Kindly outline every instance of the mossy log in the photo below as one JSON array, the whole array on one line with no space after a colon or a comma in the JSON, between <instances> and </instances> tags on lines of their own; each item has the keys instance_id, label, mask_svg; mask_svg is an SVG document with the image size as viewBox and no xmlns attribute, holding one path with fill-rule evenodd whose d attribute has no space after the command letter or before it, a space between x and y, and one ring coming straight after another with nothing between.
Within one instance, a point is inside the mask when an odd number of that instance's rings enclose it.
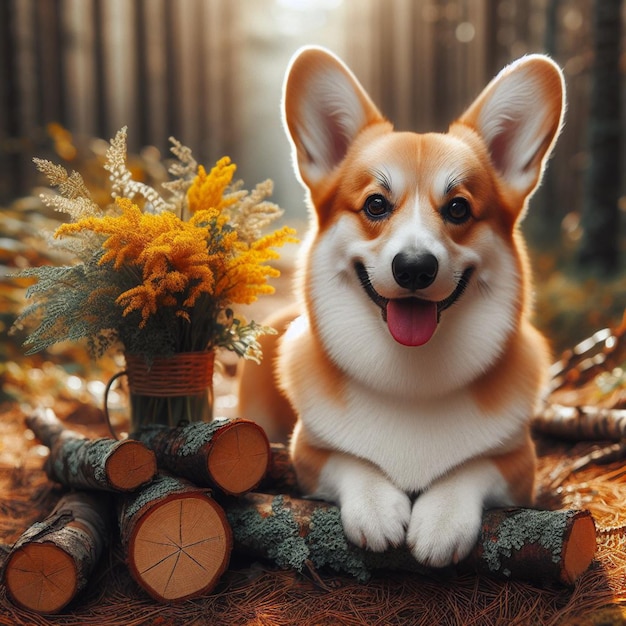
<instances>
[{"instance_id":1,"label":"mossy log","mask_svg":"<svg viewBox=\"0 0 626 626\"><path fill-rule=\"evenodd\" d=\"M210 423L196 422L180 427L174 428L158 425L146 426L132 436L155 452L159 467L174 475L189 479L197 485L215 487L229 495L240 495L254 489L260 482L266 473L270 459L270 445L263 429L257 424L249 420L237 419L233 420L221 419Z\"/></svg>"},{"instance_id":2,"label":"mossy log","mask_svg":"<svg viewBox=\"0 0 626 626\"><path fill-rule=\"evenodd\" d=\"M484 515L480 538L467 563L477 572L505 579L514 579L546 584L557 582L566 585L572 585L590 566L596 551L596 529L594 519L589 511L571 509L554 511L518 508L488 509Z\"/></svg>"},{"instance_id":3,"label":"mossy log","mask_svg":"<svg viewBox=\"0 0 626 626\"><path fill-rule=\"evenodd\" d=\"M71 601L85 586L110 536L111 519L110 498L107 494L99 493L75 492L62 497L52 513L43 521L36 523L25 532L14 545L5 563L4 581L8 595L15 604L25 609L44 614L57 613Z\"/></svg>"},{"instance_id":4,"label":"mossy log","mask_svg":"<svg viewBox=\"0 0 626 626\"><path fill-rule=\"evenodd\" d=\"M379 553L370 552L349 543L344 534L338 507L324 502L279 495L252 493L225 507L232 528L236 550L245 554L270 559L280 566L302 571L311 565L316 568L327 566L340 573L350 574L363 581L367 580L374 570L401 570L428 574L434 572L418 564L406 547ZM596 545L595 524L588 511L545 511L526 509L497 509L485 511L479 541L469 557L458 567L499 579L515 579L541 584L573 584L589 566L594 557Z\"/></svg>"},{"instance_id":5,"label":"mossy log","mask_svg":"<svg viewBox=\"0 0 626 626\"><path fill-rule=\"evenodd\" d=\"M223 510L210 496L206 489L200 489L181 479L164 475L158 477L150 484L137 492L119 497L118 512L121 539L130 573L135 580L150 596L161 602L179 601L208 593L212 590L227 567L232 549L232 533Z\"/></svg>"},{"instance_id":6,"label":"mossy log","mask_svg":"<svg viewBox=\"0 0 626 626\"><path fill-rule=\"evenodd\" d=\"M50 409L38 409L26 417L26 424L43 444L50 448L50 455L46 462L45 469L49 478L70 488L125 492L133 490L151 481L156 474L157 466L154 453L141 443L133 440L120 441L110 438L89 439L81 434L66 428Z\"/></svg>"}]
</instances>

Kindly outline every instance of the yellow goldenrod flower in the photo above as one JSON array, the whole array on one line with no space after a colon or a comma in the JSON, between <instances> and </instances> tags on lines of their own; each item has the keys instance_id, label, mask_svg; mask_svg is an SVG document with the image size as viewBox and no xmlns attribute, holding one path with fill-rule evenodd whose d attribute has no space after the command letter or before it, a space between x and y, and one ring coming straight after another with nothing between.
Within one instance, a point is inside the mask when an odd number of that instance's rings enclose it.
<instances>
[{"instance_id":1,"label":"yellow goldenrod flower","mask_svg":"<svg viewBox=\"0 0 626 626\"><path fill-rule=\"evenodd\" d=\"M274 288L266 282L268 278L280 276L280 272L275 268L263 264L268 261L279 257L278 253L271 248L281 246L288 242L295 242L295 231L287 226L248 245L242 242L238 242L238 253L229 259L222 278L216 283L215 292L233 303L242 304L249 304L255 301L258 295L270 294L274 292Z\"/></svg>"},{"instance_id":2,"label":"yellow goldenrod flower","mask_svg":"<svg viewBox=\"0 0 626 626\"><path fill-rule=\"evenodd\" d=\"M88 230L107 237L102 246L106 252L99 261L100 266L111 262L116 270L128 265L140 269L142 283L120 294L115 301L122 307L124 317L137 310L141 315L140 328L144 328L149 317L155 314L160 306L178 307L175 314L186 319L190 316L186 310L194 306L199 296L204 293L214 296L219 308L233 303L250 305L259 295L273 293L273 287L267 284L267 279L279 275L278 270L264 263L279 256L273 248L293 240L293 230L287 227L263 237L249 245L238 240L237 231L228 228L226 219L220 219L219 208L212 207L199 209L187 223L169 211L154 215L145 213L129 199L119 198L116 203L121 210L120 216L88 217L74 223L61 225L54 235L58 237ZM212 179L206 176L200 188L211 191L226 180L223 170L217 169L219 176L217 184L203 184Z\"/></svg>"},{"instance_id":3,"label":"yellow goldenrod flower","mask_svg":"<svg viewBox=\"0 0 626 626\"><path fill-rule=\"evenodd\" d=\"M225 156L208 172L194 161L189 150L176 142L174 153L179 159L178 176L167 188L169 196L163 196L147 184L134 181L126 165L126 137L124 129L112 140L105 167L110 173L116 209L105 213L90 197L78 174L71 173L42 161L51 182L60 190L58 198L49 202L68 213L73 221L57 228L54 237L77 236L70 247L81 252L80 263L60 269L42 268L32 273L41 279L29 292L45 303L49 318L33 335L33 343L37 350L65 337L87 337L97 353L119 339L127 351L151 357L182 351L197 351L224 345L243 357L259 359L257 335L270 330L251 322L246 324L229 309L234 304L252 304L260 295L274 293L268 280L280 272L268 263L279 256L275 249L294 240L294 231L287 226L262 237L260 229L280 215L280 208L264 200L271 192L271 180L248 192L232 184L236 166ZM66 282L67 290L59 289L59 275Z\"/></svg>"},{"instance_id":4,"label":"yellow goldenrod flower","mask_svg":"<svg viewBox=\"0 0 626 626\"><path fill-rule=\"evenodd\" d=\"M236 197L224 196L224 192L231 183L237 165L232 164L229 157L224 157L217 162L208 175L203 166L199 166L197 175L187 193L188 206L192 214L202 210L217 210L218 213L236 201Z\"/></svg>"}]
</instances>

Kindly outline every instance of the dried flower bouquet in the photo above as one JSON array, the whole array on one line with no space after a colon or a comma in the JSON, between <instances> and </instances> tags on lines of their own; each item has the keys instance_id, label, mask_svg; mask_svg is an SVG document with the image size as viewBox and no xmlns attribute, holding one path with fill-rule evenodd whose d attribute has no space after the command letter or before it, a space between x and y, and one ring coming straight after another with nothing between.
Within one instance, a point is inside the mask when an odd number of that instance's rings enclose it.
<instances>
[{"instance_id":1,"label":"dried flower bouquet","mask_svg":"<svg viewBox=\"0 0 626 626\"><path fill-rule=\"evenodd\" d=\"M172 178L161 193L147 184L133 180L127 165L127 137L125 127L110 142L104 167L110 172L112 203L102 207L94 201L80 174L46 160L34 159L37 166L59 193L42 195L44 203L68 214L71 220L55 230L53 242L71 252L77 261L67 266L43 266L25 270L19 275L36 279L25 295L32 301L16 319L16 327L35 321L35 327L25 342L31 354L60 341L86 339L91 354L97 358L116 345L128 355L142 358L149 367L157 360L188 352L212 351L219 347L234 351L243 358L258 360L261 356L257 339L260 334L273 331L252 321L247 322L233 312L232 306L252 303L260 295L274 292L267 279L280 275L278 270L267 263L279 255L274 249L294 240L294 231L287 226L262 236L262 229L283 213L276 205L266 200L273 190L269 179L249 192L233 182L235 165L225 156L208 172L196 163L189 149L171 138L175 160L169 169Z\"/></svg>"}]
</instances>

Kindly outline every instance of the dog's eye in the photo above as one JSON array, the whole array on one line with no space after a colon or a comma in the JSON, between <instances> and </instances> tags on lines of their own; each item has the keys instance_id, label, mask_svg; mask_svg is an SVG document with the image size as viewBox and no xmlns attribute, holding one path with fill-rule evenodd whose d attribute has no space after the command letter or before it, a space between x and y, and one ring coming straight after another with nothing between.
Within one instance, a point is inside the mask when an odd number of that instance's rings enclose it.
<instances>
[{"instance_id":1,"label":"dog's eye","mask_svg":"<svg viewBox=\"0 0 626 626\"><path fill-rule=\"evenodd\" d=\"M471 216L471 209L469 203L465 198L458 197L453 199L442 209L442 216L445 220L455 224L461 224L467 221Z\"/></svg>"},{"instance_id":2,"label":"dog's eye","mask_svg":"<svg viewBox=\"0 0 626 626\"><path fill-rule=\"evenodd\" d=\"M381 194L374 194L367 198L363 207L366 214L371 218L380 218L385 216L390 212L392 207L389 201Z\"/></svg>"}]
</instances>

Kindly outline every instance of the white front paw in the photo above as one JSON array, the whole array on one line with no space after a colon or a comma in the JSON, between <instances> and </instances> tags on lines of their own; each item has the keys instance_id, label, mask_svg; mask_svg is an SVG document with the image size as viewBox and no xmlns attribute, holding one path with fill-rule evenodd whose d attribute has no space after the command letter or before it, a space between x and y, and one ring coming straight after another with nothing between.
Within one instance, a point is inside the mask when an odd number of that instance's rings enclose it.
<instances>
[{"instance_id":1,"label":"white front paw","mask_svg":"<svg viewBox=\"0 0 626 626\"><path fill-rule=\"evenodd\" d=\"M353 491L341 500L341 516L345 534L349 540L355 544L373 551L383 551L392 546L398 546L404 543L406 529L411 516L411 502L407 495L388 482L381 479Z\"/></svg>"},{"instance_id":2,"label":"white front paw","mask_svg":"<svg viewBox=\"0 0 626 626\"><path fill-rule=\"evenodd\" d=\"M447 490L433 487L418 498L414 505L407 534L407 542L416 560L424 565L434 567L443 567L460 561L468 555L478 540L482 521L482 504L480 500L471 501Z\"/></svg>"}]
</instances>

